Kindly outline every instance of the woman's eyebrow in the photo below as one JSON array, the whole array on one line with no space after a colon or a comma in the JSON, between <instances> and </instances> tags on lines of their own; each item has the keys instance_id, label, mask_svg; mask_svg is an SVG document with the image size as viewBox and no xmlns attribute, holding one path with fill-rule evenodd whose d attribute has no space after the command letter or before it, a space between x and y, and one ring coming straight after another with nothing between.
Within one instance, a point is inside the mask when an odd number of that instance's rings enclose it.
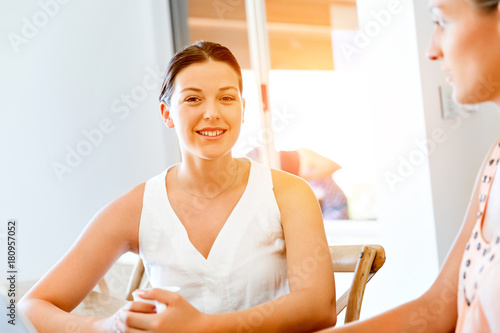
<instances>
[{"instance_id":1,"label":"woman's eyebrow","mask_svg":"<svg viewBox=\"0 0 500 333\"><path fill-rule=\"evenodd\" d=\"M446 11L447 7L445 2L444 4L442 1L430 1L429 4L429 10L431 13L435 13L442 12L444 8Z\"/></svg>"},{"instance_id":2,"label":"woman's eyebrow","mask_svg":"<svg viewBox=\"0 0 500 333\"><path fill-rule=\"evenodd\" d=\"M193 87L188 87L183 89L179 92L183 92L189 90L190 90L198 92L202 92L202 89Z\"/></svg>"},{"instance_id":3,"label":"woman's eyebrow","mask_svg":"<svg viewBox=\"0 0 500 333\"><path fill-rule=\"evenodd\" d=\"M222 87L218 90L224 91L232 89L237 90L238 90L236 87L232 86L225 86L227 87Z\"/></svg>"},{"instance_id":4,"label":"woman's eyebrow","mask_svg":"<svg viewBox=\"0 0 500 333\"><path fill-rule=\"evenodd\" d=\"M431 5L433 6L429 6L429 12L433 14L437 12L440 12L441 10L439 6Z\"/></svg>"},{"instance_id":5,"label":"woman's eyebrow","mask_svg":"<svg viewBox=\"0 0 500 333\"><path fill-rule=\"evenodd\" d=\"M440 17L444 15L446 13L443 13L443 8L440 6L433 6L429 7L429 12L432 17Z\"/></svg>"},{"instance_id":6,"label":"woman's eyebrow","mask_svg":"<svg viewBox=\"0 0 500 333\"><path fill-rule=\"evenodd\" d=\"M193 87L187 87L183 89L179 92L191 91L200 92L204 91L202 89ZM227 87L222 87L218 90L223 91L234 89L232 90L239 90L234 86L225 86Z\"/></svg>"}]
</instances>

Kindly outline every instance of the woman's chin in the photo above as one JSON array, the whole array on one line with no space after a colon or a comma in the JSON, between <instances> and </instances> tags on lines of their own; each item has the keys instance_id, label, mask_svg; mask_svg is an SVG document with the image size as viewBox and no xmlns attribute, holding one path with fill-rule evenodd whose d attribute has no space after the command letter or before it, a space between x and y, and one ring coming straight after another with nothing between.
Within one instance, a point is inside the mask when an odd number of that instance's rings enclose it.
<instances>
[{"instance_id":1,"label":"woman's chin","mask_svg":"<svg viewBox=\"0 0 500 333\"><path fill-rule=\"evenodd\" d=\"M453 96L452 94L453 99L457 104L464 105L471 105L481 103L481 102L475 94L465 91L458 89L454 86L453 87Z\"/></svg>"},{"instance_id":2,"label":"woman's chin","mask_svg":"<svg viewBox=\"0 0 500 333\"><path fill-rule=\"evenodd\" d=\"M453 92L452 96L454 101L459 104L464 105L474 105L486 102L500 102L500 91L496 92L492 90L488 90L485 88L479 86L477 87L470 87L470 89L462 89L458 88L453 84Z\"/></svg>"}]
</instances>

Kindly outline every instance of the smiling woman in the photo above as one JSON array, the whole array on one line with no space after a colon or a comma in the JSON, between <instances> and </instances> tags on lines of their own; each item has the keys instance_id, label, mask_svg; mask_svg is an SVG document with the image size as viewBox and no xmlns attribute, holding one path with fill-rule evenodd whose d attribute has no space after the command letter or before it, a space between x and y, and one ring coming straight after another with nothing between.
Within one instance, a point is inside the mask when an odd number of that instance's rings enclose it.
<instances>
[{"instance_id":1,"label":"smiling woman","mask_svg":"<svg viewBox=\"0 0 500 333\"><path fill-rule=\"evenodd\" d=\"M335 324L335 295L333 270L319 205L311 188L299 178L246 159L232 157L232 150L239 136L246 103L241 96L242 84L240 67L231 52L220 44L208 42L198 42L179 52L170 61L160 97L160 111L166 126L175 130L180 142L182 161L134 188L108 205L98 213L69 252L18 304L28 315L40 332L59 332L70 323L85 332L124 332L137 331L172 332L232 332L241 330L264 331L306 332ZM167 304L167 309L159 313L153 304L138 301L129 303L110 318L100 319L78 316L70 313L88 294L117 258L128 251L140 254L153 289L137 292L141 298ZM314 269L305 273L300 268L313 260ZM160 288L167 286L176 286L181 289L176 293Z\"/></svg>"}]
</instances>

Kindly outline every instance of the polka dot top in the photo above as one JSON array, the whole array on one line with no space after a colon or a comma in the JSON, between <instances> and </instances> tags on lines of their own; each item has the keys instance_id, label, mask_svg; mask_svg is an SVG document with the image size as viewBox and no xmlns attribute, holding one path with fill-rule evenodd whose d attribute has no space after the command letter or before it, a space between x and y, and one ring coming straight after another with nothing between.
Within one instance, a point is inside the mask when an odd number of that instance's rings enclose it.
<instances>
[{"instance_id":1,"label":"polka dot top","mask_svg":"<svg viewBox=\"0 0 500 333\"><path fill-rule=\"evenodd\" d=\"M480 181L479 198L479 204L477 210L477 219L470 238L465 248L460 268L458 288L458 318L456 332L496 332L500 325L500 301L493 305L484 299L492 299L491 293L498 294L497 301L500 297L500 234L495 235L489 243L483 238L482 227L490 193L496 171L499 166L500 156L500 139L495 145L484 167Z\"/></svg>"}]
</instances>

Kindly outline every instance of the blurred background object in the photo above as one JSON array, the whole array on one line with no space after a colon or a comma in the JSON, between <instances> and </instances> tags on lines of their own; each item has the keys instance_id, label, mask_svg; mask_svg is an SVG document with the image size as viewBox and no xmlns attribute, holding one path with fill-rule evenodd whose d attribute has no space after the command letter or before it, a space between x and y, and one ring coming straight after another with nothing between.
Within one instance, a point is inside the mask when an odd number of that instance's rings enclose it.
<instances>
[{"instance_id":1,"label":"blurred background object","mask_svg":"<svg viewBox=\"0 0 500 333\"><path fill-rule=\"evenodd\" d=\"M287 172L305 179L309 184L316 195L320 204L324 220L344 220L349 219L347 199L344 193L334 180L334 173L342 168L337 163L309 149L299 148L300 149L289 151L278 151L280 165L280 169ZM261 153L262 147L255 147L245 155L256 161L261 162Z\"/></svg>"}]
</instances>

